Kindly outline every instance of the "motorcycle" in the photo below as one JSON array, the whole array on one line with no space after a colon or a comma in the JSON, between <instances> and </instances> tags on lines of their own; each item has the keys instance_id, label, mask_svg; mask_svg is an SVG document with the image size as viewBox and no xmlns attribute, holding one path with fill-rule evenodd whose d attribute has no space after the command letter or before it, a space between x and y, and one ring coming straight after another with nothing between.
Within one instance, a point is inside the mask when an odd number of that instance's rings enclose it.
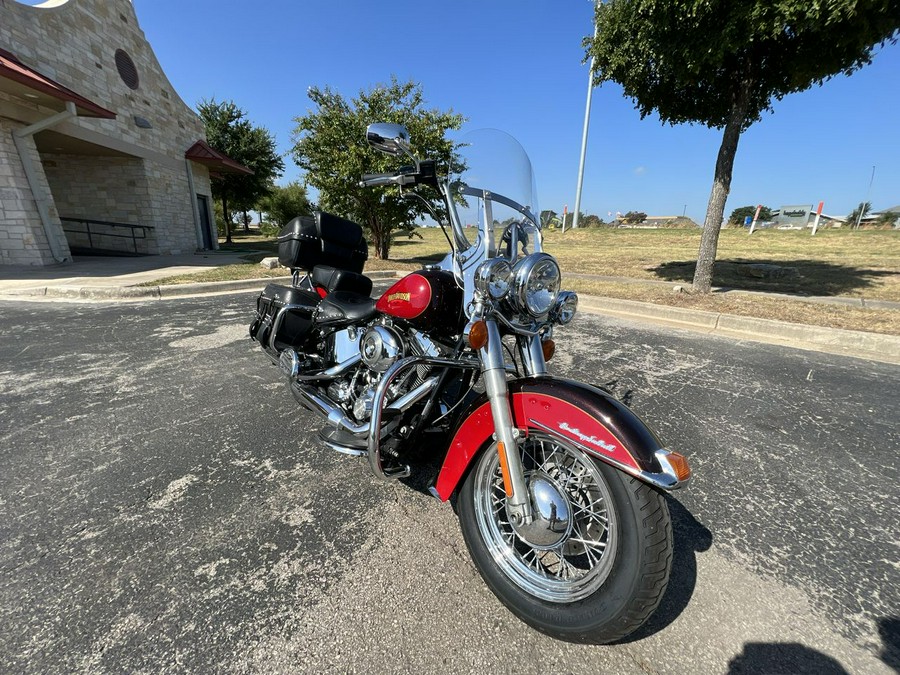
<instances>
[{"instance_id":1,"label":"motorcycle","mask_svg":"<svg viewBox=\"0 0 900 675\"><path fill-rule=\"evenodd\" d=\"M462 173L440 176L436 162L414 157L406 128L393 124L372 124L366 131L370 147L412 163L392 173L363 176L361 186L395 186L408 195L425 186L440 193L444 214L434 213L452 249L441 262L404 276L377 298L370 297L374 283L362 273L368 250L359 224L324 212L292 220L279 236L279 261L294 272L292 286L268 285L260 295L250 333L283 373L297 402L325 422L318 436L327 448L367 459L373 473L381 479L401 479L424 472L432 496L454 505L471 558L487 585L512 612L539 631L564 640L598 643L617 642L643 625L659 605L669 579L673 547L670 517L663 493L683 487L692 476L686 457L664 447L656 436L631 410L602 388L550 375L548 364L555 352L554 331L572 321L577 311L577 294L561 290L561 273L556 258L544 251L530 160L513 137L494 130L473 133L458 149ZM498 243L494 224L507 223Z\"/></svg>"}]
</instances>

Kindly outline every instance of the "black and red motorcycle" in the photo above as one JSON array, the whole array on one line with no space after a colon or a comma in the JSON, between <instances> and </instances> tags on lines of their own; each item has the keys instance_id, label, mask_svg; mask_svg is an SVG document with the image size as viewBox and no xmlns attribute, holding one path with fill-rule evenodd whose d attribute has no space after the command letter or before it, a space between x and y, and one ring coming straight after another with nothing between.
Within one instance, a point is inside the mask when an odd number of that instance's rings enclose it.
<instances>
[{"instance_id":1,"label":"black and red motorcycle","mask_svg":"<svg viewBox=\"0 0 900 675\"><path fill-rule=\"evenodd\" d=\"M562 639L603 643L621 639L642 625L658 606L668 581L672 557L672 529L664 492L682 487L691 477L685 457L668 449L629 408L601 388L552 376L546 367L554 352L554 330L572 321L577 309L577 294L560 290L561 274L555 258L544 251L530 160L514 138L494 130L474 132L460 147L462 174L441 177L434 162L414 158L405 127L374 123L366 132L371 147L414 162L395 173L364 176L363 186L395 185L408 192L425 185L440 192L445 212L435 219L449 222L451 251L443 261L402 278L376 299L370 297L373 282L361 273L368 252L360 225L323 212L293 220L279 237L279 259L295 272L292 286L269 285L260 295L250 333L282 371L297 402L325 422L318 436L329 449L366 458L376 477L393 480L431 469L430 492L441 501L453 500L474 565L497 597L519 617L543 632ZM496 223L507 224L498 242L493 231Z\"/></svg>"}]
</instances>

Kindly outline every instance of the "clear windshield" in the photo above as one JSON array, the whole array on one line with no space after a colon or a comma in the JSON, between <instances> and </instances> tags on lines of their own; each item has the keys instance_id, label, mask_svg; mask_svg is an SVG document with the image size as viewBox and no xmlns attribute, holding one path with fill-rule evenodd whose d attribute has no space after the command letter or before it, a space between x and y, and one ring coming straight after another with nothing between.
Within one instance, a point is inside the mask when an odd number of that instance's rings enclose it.
<instances>
[{"instance_id":1,"label":"clear windshield","mask_svg":"<svg viewBox=\"0 0 900 675\"><path fill-rule=\"evenodd\" d=\"M451 179L457 212L467 238L473 244L480 235L488 234L491 257L502 247L502 234L519 224L519 233L525 233L529 241L528 252L540 251L539 210L532 165L522 146L510 135L495 129L483 129L470 132L463 137L457 152L465 169ZM490 218L490 231L485 228Z\"/></svg>"}]
</instances>

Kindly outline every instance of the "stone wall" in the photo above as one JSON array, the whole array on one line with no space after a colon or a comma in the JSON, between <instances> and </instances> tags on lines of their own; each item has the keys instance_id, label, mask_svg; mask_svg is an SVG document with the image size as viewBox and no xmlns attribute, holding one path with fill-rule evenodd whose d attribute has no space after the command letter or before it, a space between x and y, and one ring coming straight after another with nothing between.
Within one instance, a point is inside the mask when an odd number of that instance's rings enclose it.
<instances>
[{"instance_id":1,"label":"stone wall","mask_svg":"<svg viewBox=\"0 0 900 675\"><path fill-rule=\"evenodd\" d=\"M150 182L157 187L151 194L157 232L157 240L160 244L160 252L166 254L178 254L191 253L200 248L194 218L192 199L187 174L187 163L183 160L178 170L155 165L150 172Z\"/></svg>"},{"instance_id":2,"label":"stone wall","mask_svg":"<svg viewBox=\"0 0 900 675\"><path fill-rule=\"evenodd\" d=\"M15 265L45 265L55 263L38 210L37 205L31 191L19 153L13 141L13 131L23 126L0 117L0 226L0 264ZM39 182L43 188L47 190L47 180L32 138L25 138L23 144L30 156ZM59 249L65 256L69 255L67 243L59 231L56 238ZM59 227L58 213L51 202L48 206L49 215L55 226Z\"/></svg>"},{"instance_id":3,"label":"stone wall","mask_svg":"<svg viewBox=\"0 0 900 675\"><path fill-rule=\"evenodd\" d=\"M145 166L145 159L125 157L42 154L43 164L59 215L63 218L80 218L136 225L155 226L150 184ZM84 224L77 225L63 221L67 239L72 247L92 247L112 251L135 252L131 229L92 225L92 237L72 231L86 229ZM141 231L137 236L150 236L138 243L138 253L159 253L154 232Z\"/></svg>"},{"instance_id":4,"label":"stone wall","mask_svg":"<svg viewBox=\"0 0 900 675\"><path fill-rule=\"evenodd\" d=\"M12 0L0 0L0 46L16 55L25 64L117 114L116 120L105 120L79 117L59 124L51 131L94 144L100 156L80 154L77 149L44 147L37 136L42 151L36 166L45 172L50 185L45 197L56 202L54 216L78 217L153 226L153 239L147 242L148 252L170 254L193 252L200 247L184 153L197 140L206 137L201 119L182 101L166 77L140 27L131 0L58 0L51 6L28 6ZM5 191L0 219L0 264L48 264L49 248L28 185L16 179L15 193ZM37 107L33 101L0 92L0 166L0 189L12 190L13 172L21 170L21 162L6 130L48 117L56 111ZM193 163L195 192L211 197L208 169ZM61 228L55 235L66 246ZM34 138L27 141L36 155ZM72 244L82 244L82 238L72 238ZM129 82L129 72L137 75Z\"/></svg>"},{"instance_id":5,"label":"stone wall","mask_svg":"<svg viewBox=\"0 0 900 675\"><path fill-rule=\"evenodd\" d=\"M183 102L167 79L141 29L131 0L70 0L58 6L47 8L27 6L13 0L0 0L0 45L12 52L28 65L117 114L114 120L79 119L79 125L178 158L199 138L205 138L205 130L199 117ZM116 64L116 50L123 50L133 62L138 76L138 88L132 89L123 81ZM152 129L140 128L135 121L135 115L151 122Z\"/></svg>"}]
</instances>

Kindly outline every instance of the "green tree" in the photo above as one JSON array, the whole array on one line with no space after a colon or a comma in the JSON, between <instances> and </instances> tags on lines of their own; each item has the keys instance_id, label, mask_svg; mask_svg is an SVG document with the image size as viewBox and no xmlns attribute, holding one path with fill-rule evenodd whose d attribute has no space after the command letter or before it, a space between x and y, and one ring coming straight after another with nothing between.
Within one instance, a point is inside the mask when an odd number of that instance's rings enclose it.
<instances>
[{"instance_id":1,"label":"green tree","mask_svg":"<svg viewBox=\"0 0 900 675\"><path fill-rule=\"evenodd\" d=\"M900 213L890 211L886 211L879 214L876 223L880 226L898 227L900 224Z\"/></svg>"},{"instance_id":2,"label":"green tree","mask_svg":"<svg viewBox=\"0 0 900 675\"><path fill-rule=\"evenodd\" d=\"M586 216L579 226L589 228L595 228L602 227L605 223L599 216L592 214Z\"/></svg>"},{"instance_id":3,"label":"green tree","mask_svg":"<svg viewBox=\"0 0 900 675\"><path fill-rule=\"evenodd\" d=\"M221 200L226 228L226 242L231 243L231 216L229 205L246 213L269 190L272 183L283 171L284 163L276 150L275 139L267 129L251 125L244 111L231 101L217 102L213 100L200 100L197 110L206 128L207 141L211 147L250 169L254 174L223 174L212 177L211 184L213 196Z\"/></svg>"},{"instance_id":4,"label":"green tree","mask_svg":"<svg viewBox=\"0 0 900 675\"><path fill-rule=\"evenodd\" d=\"M263 196L257 203L257 208L267 214L268 220L279 227L284 227L289 221L298 216L311 215L312 207L308 198L305 186L296 180L285 186L271 186L269 193Z\"/></svg>"},{"instance_id":5,"label":"green tree","mask_svg":"<svg viewBox=\"0 0 900 675\"><path fill-rule=\"evenodd\" d=\"M588 54L595 59L594 82L616 81L633 101L643 117L656 112L664 124L697 123L723 130L701 240L693 286L696 291L709 293L719 233L732 176L733 164L741 133L769 110L774 100L821 83L839 73L849 74L871 62L874 47L887 41L896 41L900 0L831 0L827 2L751 0L613 0L597 4L595 17L599 36L588 43Z\"/></svg>"},{"instance_id":6,"label":"green tree","mask_svg":"<svg viewBox=\"0 0 900 675\"><path fill-rule=\"evenodd\" d=\"M624 215L622 219L624 223L629 224L639 224L646 220L647 216L646 212L629 211Z\"/></svg>"},{"instance_id":7,"label":"green tree","mask_svg":"<svg viewBox=\"0 0 900 675\"><path fill-rule=\"evenodd\" d=\"M565 230L573 229L575 212L569 212L560 217L561 222ZM579 223L583 222L586 216L583 212L579 212Z\"/></svg>"},{"instance_id":8,"label":"green tree","mask_svg":"<svg viewBox=\"0 0 900 675\"><path fill-rule=\"evenodd\" d=\"M421 86L413 82L400 83L394 77L388 85L378 85L349 101L332 89L313 87L306 93L317 109L295 119L293 159L305 172L306 183L318 189L320 207L362 224L370 233L376 257L388 259L392 230L406 227L427 212L418 200L404 198L395 187L362 188L357 184L363 174L396 171L399 158L389 156L370 148L365 141L365 130L369 123L382 122L404 124L409 131L414 154L419 157L438 160L438 171L443 173L454 160L454 144L445 138L447 129L458 129L465 119L454 112L426 108Z\"/></svg>"},{"instance_id":9,"label":"green tree","mask_svg":"<svg viewBox=\"0 0 900 675\"><path fill-rule=\"evenodd\" d=\"M750 217L752 219L756 212L757 206L749 205L734 209L728 219L728 224L733 225L743 225L746 217ZM762 206L759 216L759 220L764 221L769 221L772 217L772 210L766 206Z\"/></svg>"},{"instance_id":10,"label":"green tree","mask_svg":"<svg viewBox=\"0 0 900 675\"><path fill-rule=\"evenodd\" d=\"M867 216L871 210L871 202L861 202L850 214L847 218L848 225L852 228L858 228L858 221Z\"/></svg>"}]
</instances>

